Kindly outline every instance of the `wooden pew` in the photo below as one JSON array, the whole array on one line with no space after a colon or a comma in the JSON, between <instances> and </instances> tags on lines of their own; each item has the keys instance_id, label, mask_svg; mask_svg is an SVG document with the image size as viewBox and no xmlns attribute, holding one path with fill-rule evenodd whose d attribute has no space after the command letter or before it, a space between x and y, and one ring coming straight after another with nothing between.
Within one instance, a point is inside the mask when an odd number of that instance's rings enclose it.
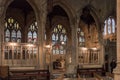
<instances>
[{"instance_id":1,"label":"wooden pew","mask_svg":"<svg viewBox=\"0 0 120 80\"><path fill-rule=\"evenodd\" d=\"M32 79L41 80L50 80L50 75L49 70L11 70L10 73L9 80L34 80Z\"/></svg>"},{"instance_id":2,"label":"wooden pew","mask_svg":"<svg viewBox=\"0 0 120 80\"><path fill-rule=\"evenodd\" d=\"M104 68L81 68L77 69L77 74L87 76L93 77L94 73L96 73L100 75L104 75L105 73L103 69Z\"/></svg>"},{"instance_id":3,"label":"wooden pew","mask_svg":"<svg viewBox=\"0 0 120 80\"><path fill-rule=\"evenodd\" d=\"M0 78L3 80L8 80L9 74L9 66L0 66Z\"/></svg>"}]
</instances>

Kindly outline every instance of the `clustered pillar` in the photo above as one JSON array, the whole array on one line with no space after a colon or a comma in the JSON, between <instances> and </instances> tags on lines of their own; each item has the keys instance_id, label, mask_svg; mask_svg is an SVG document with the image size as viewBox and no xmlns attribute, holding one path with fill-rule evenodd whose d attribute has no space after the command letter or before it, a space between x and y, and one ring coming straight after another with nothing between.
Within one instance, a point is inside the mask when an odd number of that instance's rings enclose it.
<instances>
[{"instance_id":1,"label":"clustered pillar","mask_svg":"<svg viewBox=\"0 0 120 80\"><path fill-rule=\"evenodd\" d=\"M117 11L116 9L117 13L117 45L116 43L117 47L117 65L116 70L115 68L113 72L114 74L114 80L120 80L120 36L119 38L120 32L120 0L117 0Z\"/></svg>"}]
</instances>

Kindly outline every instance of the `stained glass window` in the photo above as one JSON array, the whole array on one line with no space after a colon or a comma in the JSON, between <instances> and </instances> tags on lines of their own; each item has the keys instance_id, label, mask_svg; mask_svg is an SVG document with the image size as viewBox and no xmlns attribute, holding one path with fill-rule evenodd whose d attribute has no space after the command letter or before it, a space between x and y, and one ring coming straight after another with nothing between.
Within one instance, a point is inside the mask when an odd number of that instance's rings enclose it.
<instances>
[{"instance_id":1,"label":"stained glass window","mask_svg":"<svg viewBox=\"0 0 120 80\"><path fill-rule=\"evenodd\" d=\"M115 27L115 22L114 18L110 16L108 19L106 19L104 23L105 23L104 28L104 30L103 35L107 35L115 33L115 31L116 25Z\"/></svg>"},{"instance_id":2,"label":"stained glass window","mask_svg":"<svg viewBox=\"0 0 120 80\"><path fill-rule=\"evenodd\" d=\"M37 41L37 31L38 29L37 22L33 22L30 26L29 28L28 35L28 42L31 43L36 43Z\"/></svg>"},{"instance_id":3,"label":"stained glass window","mask_svg":"<svg viewBox=\"0 0 120 80\"><path fill-rule=\"evenodd\" d=\"M80 28L76 29L78 30L77 35L78 33L78 46L80 47L84 47L85 45L85 40L84 33Z\"/></svg>"},{"instance_id":4,"label":"stained glass window","mask_svg":"<svg viewBox=\"0 0 120 80\"><path fill-rule=\"evenodd\" d=\"M17 42L21 42L21 31L19 29L17 32Z\"/></svg>"},{"instance_id":5,"label":"stained glass window","mask_svg":"<svg viewBox=\"0 0 120 80\"><path fill-rule=\"evenodd\" d=\"M67 40L67 37L65 28L61 25L59 25L61 24L57 25L54 29L52 33L52 45L53 49L52 47L52 53L55 54L65 54L66 51L65 48ZM62 44L63 41L64 44Z\"/></svg>"},{"instance_id":6,"label":"stained glass window","mask_svg":"<svg viewBox=\"0 0 120 80\"><path fill-rule=\"evenodd\" d=\"M8 42L10 41L10 32L8 28L5 33L5 41Z\"/></svg>"},{"instance_id":7,"label":"stained glass window","mask_svg":"<svg viewBox=\"0 0 120 80\"><path fill-rule=\"evenodd\" d=\"M14 19L11 17L6 19L4 31L5 31L5 42L21 42L21 29L18 22ZM18 39L17 35L18 36L19 34L19 41Z\"/></svg>"}]
</instances>

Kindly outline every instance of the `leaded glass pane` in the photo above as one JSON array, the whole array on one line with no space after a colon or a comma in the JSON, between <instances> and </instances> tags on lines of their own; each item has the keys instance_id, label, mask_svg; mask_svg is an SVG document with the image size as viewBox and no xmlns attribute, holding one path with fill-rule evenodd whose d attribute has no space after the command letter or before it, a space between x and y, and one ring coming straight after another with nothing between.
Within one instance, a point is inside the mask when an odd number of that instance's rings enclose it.
<instances>
[{"instance_id":1,"label":"leaded glass pane","mask_svg":"<svg viewBox=\"0 0 120 80\"><path fill-rule=\"evenodd\" d=\"M60 54L63 54L64 53L63 50L60 50Z\"/></svg>"},{"instance_id":2,"label":"leaded glass pane","mask_svg":"<svg viewBox=\"0 0 120 80\"><path fill-rule=\"evenodd\" d=\"M113 18L112 21L112 33L115 33L115 22Z\"/></svg>"},{"instance_id":3,"label":"leaded glass pane","mask_svg":"<svg viewBox=\"0 0 120 80\"><path fill-rule=\"evenodd\" d=\"M16 42L16 31L14 29L12 32L12 38L11 36L12 40L11 38L12 42Z\"/></svg>"},{"instance_id":4,"label":"leaded glass pane","mask_svg":"<svg viewBox=\"0 0 120 80\"><path fill-rule=\"evenodd\" d=\"M65 34L64 38L64 42L68 41L67 40L67 36Z\"/></svg>"},{"instance_id":5,"label":"leaded glass pane","mask_svg":"<svg viewBox=\"0 0 120 80\"><path fill-rule=\"evenodd\" d=\"M38 41L37 40L37 33L35 32L34 31L33 36L34 42Z\"/></svg>"},{"instance_id":6,"label":"leaded glass pane","mask_svg":"<svg viewBox=\"0 0 120 80\"><path fill-rule=\"evenodd\" d=\"M28 33L28 42L32 42L32 32L30 30Z\"/></svg>"},{"instance_id":7,"label":"leaded glass pane","mask_svg":"<svg viewBox=\"0 0 120 80\"><path fill-rule=\"evenodd\" d=\"M111 32L111 27L112 26L108 25L108 34L112 33Z\"/></svg>"},{"instance_id":8,"label":"leaded glass pane","mask_svg":"<svg viewBox=\"0 0 120 80\"><path fill-rule=\"evenodd\" d=\"M111 19L109 17L108 22L108 26L111 26Z\"/></svg>"},{"instance_id":9,"label":"leaded glass pane","mask_svg":"<svg viewBox=\"0 0 120 80\"><path fill-rule=\"evenodd\" d=\"M11 17L7 19L6 18L5 27L5 42L11 41L9 42L13 41L11 42L16 42L17 41L18 43L17 38L17 31L21 30L20 29L19 26L19 22L18 24L16 20L15 20ZM9 38L8 40L8 36L7 36L9 33ZM8 33L8 31L9 31L9 32ZM7 33L7 34L6 34L6 33Z\"/></svg>"},{"instance_id":10,"label":"leaded glass pane","mask_svg":"<svg viewBox=\"0 0 120 80\"><path fill-rule=\"evenodd\" d=\"M84 47L85 46L84 43L85 45L84 33L79 27L77 31L79 32L77 32L78 34L78 46L80 47Z\"/></svg>"},{"instance_id":11,"label":"leaded glass pane","mask_svg":"<svg viewBox=\"0 0 120 80\"><path fill-rule=\"evenodd\" d=\"M110 17L106 20L105 20L104 24L105 23L103 35L108 35L112 33L115 33L115 22L114 18Z\"/></svg>"},{"instance_id":12,"label":"leaded glass pane","mask_svg":"<svg viewBox=\"0 0 120 80\"><path fill-rule=\"evenodd\" d=\"M35 22L30 25L29 28L28 35L29 33L28 37L28 39L29 37L28 42L37 42L37 32L38 28L36 20Z\"/></svg>"},{"instance_id":13,"label":"leaded glass pane","mask_svg":"<svg viewBox=\"0 0 120 80\"><path fill-rule=\"evenodd\" d=\"M21 34L20 30L18 31L17 32L17 42L21 42Z\"/></svg>"},{"instance_id":14,"label":"leaded glass pane","mask_svg":"<svg viewBox=\"0 0 120 80\"><path fill-rule=\"evenodd\" d=\"M54 42L55 38L55 34L52 34L52 39Z\"/></svg>"},{"instance_id":15,"label":"leaded glass pane","mask_svg":"<svg viewBox=\"0 0 120 80\"><path fill-rule=\"evenodd\" d=\"M52 49L54 50L53 54L63 54L63 49L65 48L62 46L63 44L60 43L64 41L64 43L65 43L66 43L67 40L66 31L62 26L63 25L58 25L53 29L52 40L52 46L56 48ZM64 46L66 45L64 44Z\"/></svg>"},{"instance_id":16,"label":"leaded glass pane","mask_svg":"<svg viewBox=\"0 0 120 80\"><path fill-rule=\"evenodd\" d=\"M7 29L5 33L5 41L8 42L10 41L10 31Z\"/></svg>"},{"instance_id":17,"label":"leaded glass pane","mask_svg":"<svg viewBox=\"0 0 120 80\"><path fill-rule=\"evenodd\" d=\"M58 41L58 34L56 34L56 41Z\"/></svg>"},{"instance_id":18,"label":"leaded glass pane","mask_svg":"<svg viewBox=\"0 0 120 80\"><path fill-rule=\"evenodd\" d=\"M63 41L63 35L60 36L60 41Z\"/></svg>"}]
</instances>

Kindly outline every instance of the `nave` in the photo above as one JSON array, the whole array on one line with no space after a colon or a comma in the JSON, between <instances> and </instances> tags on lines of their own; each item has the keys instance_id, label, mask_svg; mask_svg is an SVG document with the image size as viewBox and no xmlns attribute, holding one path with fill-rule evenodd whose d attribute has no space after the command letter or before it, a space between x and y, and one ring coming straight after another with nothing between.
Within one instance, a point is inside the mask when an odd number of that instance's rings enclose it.
<instances>
[{"instance_id":1,"label":"nave","mask_svg":"<svg viewBox=\"0 0 120 80\"><path fill-rule=\"evenodd\" d=\"M5 72L4 69L0 69L0 77L5 79L10 77L11 79L22 80L41 80L42 78L46 80L50 79L57 80L64 80L66 79L71 80L75 79L79 80L92 80L96 79L109 80L120 80L120 73L119 69L120 61L120 36L119 38L120 30L119 26L120 24L120 18L119 20L120 12L119 10L120 6L120 0L0 0L0 66L2 67L6 66L8 67ZM115 60L115 64L114 68L110 65L113 59ZM104 73L104 75L101 74Z\"/></svg>"}]
</instances>

